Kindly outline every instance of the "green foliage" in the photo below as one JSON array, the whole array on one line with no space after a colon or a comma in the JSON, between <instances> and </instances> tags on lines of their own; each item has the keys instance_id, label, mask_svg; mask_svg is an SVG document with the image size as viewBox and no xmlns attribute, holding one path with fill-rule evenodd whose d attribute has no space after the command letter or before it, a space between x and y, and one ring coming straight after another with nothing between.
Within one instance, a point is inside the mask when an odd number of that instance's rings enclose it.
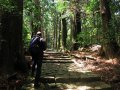
<instances>
[{"instance_id":1,"label":"green foliage","mask_svg":"<svg viewBox=\"0 0 120 90\"><path fill-rule=\"evenodd\" d=\"M101 22L101 17L99 11L99 0L92 0L88 1L88 3L85 3L82 8L83 14L81 19L82 23L82 32L77 36L77 40L79 44L80 42L81 46L83 46L100 43L100 39L102 39L101 34L101 25L102 27Z\"/></svg>"},{"instance_id":2,"label":"green foliage","mask_svg":"<svg viewBox=\"0 0 120 90\"><path fill-rule=\"evenodd\" d=\"M58 1L56 7L57 11L61 13L63 13L65 10L66 12L66 10L68 7L68 2L67 1L59 0Z\"/></svg>"},{"instance_id":3,"label":"green foliage","mask_svg":"<svg viewBox=\"0 0 120 90\"><path fill-rule=\"evenodd\" d=\"M33 18L31 15L31 13L34 9L34 5L31 0L25 0L24 2L23 15L23 38L24 44L24 48L28 48L31 37L31 31L30 20L34 19Z\"/></svg>"},{"instance_id":4,"label":"green foliage","mask_svg":"<svg viewBox=\"0 0 120 90\"><path fill-rule=\"evenodd\" d=\"M31 37L29 29L28 29L25 27L23 27L23 36L24 48L28 48L29 46L29 44Z\"/></svg>"},{"instance_id":5,"label":"green foliage","mask_svg":"<svg viewBox=\"0 0 120 90\"><path fill-rule=\"evenodd\" d=\"M24 20L23 29L23 38L25 47L27 47L29 45L29 41L31 37L32 32L36 31L36 28L43 28L45 30L49 30L48 32L51 30L53 30L52 25L53 21L52 23L53 18L54 17L52 17L54 13L53 11L55 11L55 8L52 2L48 2L48 0L41 0L39 4L34 2L34 0L24 0L24 4L23 15L23 22Z\"/></svg>"},{"instance_id":6,"label":"green foliage","mask_svg":"<svg viewBox=\"0 0 120 90\"><path fill-rule=\"evenodd\" d=\"M91 29L83 31L77 36L77 40L80 45L83 46L90 45L96 43L98 43L97 38L97 28L92 29L94 30L89 30Z\"/></svg>"},{"instance_id":7,"label":"green foliage","mask_svg":"<svg viewBox=\"0 0 120 90\"><path fill-rule=\"evenodd\" d=\"M120 23L119 19L120 19L119 9L120 5L119 4L119 0L113 0L110 5L111 10L112 14L112 19L113 19L110 24L111 24L110 31L106 33L102 32L101 17L99 10L100 9L99 7L100 1L98 0L80 0L80 2L76 4L76 1L74 0L68 1L70 0L38 0L40 1L40 5L37 6L34 2L34 0L24 0L24 9L23 13L24 21L23 34L25 45L25 46L29 45L26 43L29 43L31 32L33 32L35 27L42 27L47 33L49 37L49 39L54 39L54 37L53 35L55 27L58 27L58 21L62 19L60 18L64 18L68 19L67 25L68 23L70 24L66 26L68 27L67 28L69 33L67 35L67 47L70 48L71 40L71 33L69 30L71 30L72 23L71 25L69 18L73 18L75 10L80 10L81 16L82 32L79 34L77 39L78 41L82 46L96 43L108 42L105 40L111 40L115 37L118 43L120 43L120 29L119 27ZM109 36L106 39L101 36L105 35ZM33 27L32 29L31 27L30 22L32 21ZM54 41L55 40L51 40L51 46ZM41 22L39 18L36 17L38 17L42 18L42 20ZM6 4L3 6L8 5L7 2L6 3ZM1 1L2 3L5 2L5 1ZM6 0L6 1L10 1L11 0ZM114 2L115 1L117 2ZM57 29L58 31L58 28Z\"/></svg>"},{"instance_id":8,"label":"green foliage","mask_svg":"<svg viewBox=\"0 0 120 90\"><path fill-rule=\"evenodd\" d=\"M16 6L14 1L10 0L0 0L0 10L10 12L17 9L17 6Z\"/></svg>"},{"instance_id":9,"label":"green foliage","mask_svg":"<svg viewBox=\"0 0 120 90\"><path fill-rule=\"evenodd\" d=\"M110 24L111 26L111 31L113 31L112 34L114 31L114 36L119 46L120 46L120 0L113 0L112 2L111 0L110 7L112 16L112 20Z\"/></svg>"},{"instance_id":10,"label":"green foliage","mask_svg":"<svg viewBox=\"0 0 120 90\"><path fill-rule=\"evenodd\" d=\"M89 3L88 3L86 8L87 12L91 12L94 11L99 10L99 0L90 0Z\"/></svg>"},{"instance_id":11,"label":"green foliage","mask_svg":"<svg viewBox=\"0 0 120 90\"><path fill-rule=\"evenodd\" d=\"M120 1L118 0L114 0L110 2L110 4L111 14L115 15L113 14L117 13L115 14L119 13L120 16L119 10L120 12Z\"/></svg>"},{"instance_id":12,"label":"green foliage","mask_svg":"<svg viewBox=\"0 0 120 90\"><path fill-rule=\"evenodd\" d=\"M115 1L111 1L110 4L111 18L110 22L109 23L109 30L105 32L102 32L102 34L103 38L102 43L117 42L120 47L120 30L119 32L120 28L119 25L120 23L119 18L120 20L120 13L119 12L120 8L119 10L120 4L119 6L120 2L119 0L113 0Z\"/></svg>"}]
</instances>

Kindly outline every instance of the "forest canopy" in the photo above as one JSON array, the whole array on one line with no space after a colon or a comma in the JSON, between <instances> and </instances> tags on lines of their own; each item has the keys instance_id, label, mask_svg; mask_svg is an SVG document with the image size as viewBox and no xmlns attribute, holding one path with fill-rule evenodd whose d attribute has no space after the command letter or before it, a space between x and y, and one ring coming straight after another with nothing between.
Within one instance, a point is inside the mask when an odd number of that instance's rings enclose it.
<instances>
[{"instance_id":1,"label":"forest canopy","mask_svg":"<svg viewBox=\"0 0 120 90\"><path fill-rule=\"evenodd\" d=\"M96 44L102 45L102 49L101 54L110 52L114 52L112 54L119 53L120 39L120 26L119 28L120 20L119 22L120 16L120 1L118 0L24 0L22 3L24 4L19 7L19 3L20 1L15 2L14 0L3 0L1 1L0 2L0 11L1 9L0 17L2 17L2 14L6 12L13 13L19 13L19 15L22 15L23 20L22 37L24 44L24 48L28 48L31 37L38 31L41 31L43 35L46 39L48 44L48 48L53 48L58 50L62 49L63 50L77 50L78 48Z\"/></svg>"}]
</instances>

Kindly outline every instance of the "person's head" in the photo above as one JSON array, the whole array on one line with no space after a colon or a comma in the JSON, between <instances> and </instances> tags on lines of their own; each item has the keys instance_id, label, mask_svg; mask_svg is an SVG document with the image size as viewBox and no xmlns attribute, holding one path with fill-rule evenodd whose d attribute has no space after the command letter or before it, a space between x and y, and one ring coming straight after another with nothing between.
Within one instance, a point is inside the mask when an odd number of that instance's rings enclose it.
<instances>
[{"instance_id":1,"label":"person's head","mask_svg":"<svg viewBox=\"0 0 120 90\"><path fill-rule=\"evenodd\" d=\"M37 36L41 36L41 32L39 30L36 34Z\"/></svg>"}]
</instances>

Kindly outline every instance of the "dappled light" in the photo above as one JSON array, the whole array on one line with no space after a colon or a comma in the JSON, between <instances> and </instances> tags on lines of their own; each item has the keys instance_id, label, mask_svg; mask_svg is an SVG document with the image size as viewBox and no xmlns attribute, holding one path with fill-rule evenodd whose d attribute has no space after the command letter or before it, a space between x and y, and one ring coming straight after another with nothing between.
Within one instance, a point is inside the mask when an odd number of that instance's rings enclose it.
<instances>
[{"instance_id":1,"label":"dappled light","mask_svg":"<svg viewBox=\"0 0 120 90\"><path fill-rule=\"evenodd\" d=\"M0 90L120 90L120 28L120 0L0 0Z\"/></svg>"},{"instance_id":2,"label":"dappled light","mask_svg":"<svg viewBox=\"0 0 120 90\"><path fill-rule=\"evenodd\" d=\"M93 52L92 53L89 47L90 52L82 51L73 52L72 55L75 55L76 58L74 58L74 62L77 63L75 64L81 67L81 65L84 63L85 67L82 67L83 68L87 68L87 69L92 71L96 73L101 75L101 79L106 81L107 82L112 82L110 83L115 82L117 82L117 79L119 82L120 76L119 70L120 66L120 63L118 59L117 58L109 59L104 58L100 57L97 53L99 53L95 51ZM88 57L89 56L91 57ZM82 58L83 57L85 58Z\"/></svg>"}]
</instances>

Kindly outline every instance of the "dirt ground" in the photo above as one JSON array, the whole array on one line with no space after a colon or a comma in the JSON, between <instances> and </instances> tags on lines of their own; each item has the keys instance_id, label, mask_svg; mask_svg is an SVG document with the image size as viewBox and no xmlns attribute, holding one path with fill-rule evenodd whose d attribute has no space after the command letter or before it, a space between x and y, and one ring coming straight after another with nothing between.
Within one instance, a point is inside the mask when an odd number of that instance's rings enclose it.
<instances>
[{"instance_id":1,"label":"dirt ground","mask_svg":"<svg viewBox=\"0 0 120 90\"><path fill-rule=\"evenodd\" d=\"M85 68L87 68L95 73L97 73L101 75L101 80L107 83L112 85L114 88L114 90L120 90L120 58L118 57L111 59L107 59L102 57L98 55L99 48L102 46L99 45L95 45L85 48L81 48L77 51L74 51L70 52L71 55L75 57L76 62L80 63L84 63L86 65Z\"/></svg>"}]
</instances>

